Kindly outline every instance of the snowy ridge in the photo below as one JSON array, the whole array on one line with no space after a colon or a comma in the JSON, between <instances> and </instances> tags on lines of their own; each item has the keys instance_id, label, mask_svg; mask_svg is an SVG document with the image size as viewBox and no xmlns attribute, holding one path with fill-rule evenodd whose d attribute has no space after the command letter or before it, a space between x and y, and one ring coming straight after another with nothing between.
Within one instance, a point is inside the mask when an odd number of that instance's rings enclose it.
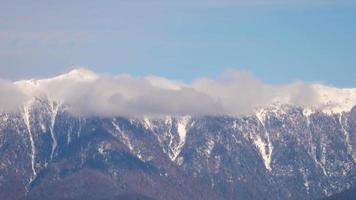
<instances>
[{"instance_id":1,"label":"snowy ridge","mask_svg":"<svg viewBox=\"0 0 356 200\"><path fill-rule=\"evenodd\" d=\"M152 125L149 118L146 116L142 119L144 120L144 125L146 129L151 130L152 130Z\"/></svg>"},{"instance_id":2,"label":"snowy ridge","mask_svg":"<svg viewBox=\"0 0 356 200\"><path fill-rule=\"evenodd\" d=\"M165 123L166 126L168 127L167 134L169 137L168 152L169 152L168 156L169 156L171 160L174 160L175 154L174 137L174 134L172 133L173 127L173 120L171 116L166 116Z\"/></svg>"},{"instance_id":3,"label":"snowy ridge","mask_svg":"<svg viewBox=\"0 0 356 200\"><path fill-rule=\"evenodd\" d=\"M118 133L119 133L123 140L124 144L128 147L131 152L132 150L133 152L134 148L131 142L129 136L128 138L128 134L127 136L116 123L116 119L115 118L112 122L112 124Z\"/></svg>"},{"instance_id":4,"label":"snowy ridge","mask_svg":"<svg viewBox=\"0 0 356 200\"><path fill-rule=\"evenodd\" d=\"M325 164L322 160L318 160L317 155L317 148L313 142L313 136L310 130L311 127L309 126L311 125L310 116L311 115L315 112L314 111L310 109L303 109L303 116L305 117L307 125L308 131L309 136L308 134L309 141L308 142L310 147L309 147L308 151L311 156L316 164L319 166L322 171L324 175L327 175L327 170L326 172ZM322 148L322 156L325 155L325 148Z\"/></svg>"},{"instance_id":5,"label":"snowy ridge","mask_svg":"<svg viewBox=\"0 0 356 200\"><path fill-rule=\"evenodd\" d=\"M52 92L54 91L49 91L51 86L51 85L60 83L73 82L87 82L97 80L99 77L93 72L89 70L83 69L85 68L81 68L79 69L75 69L65 74L64 74L50 78L43 79L39 79L21 80L14 82L14 85L18 87L18 89L28 96L30 98L43 95L48 95L48 92Z\"/></svg>"},{"instance_id":6,"label":"snowy ridge","mask_svg":"<svg viewBox=\"0 0 356 200\"><path fill-rule=\"evenodd\" d=\"M324 162L319 161L317 157L317 148L313 143L312 141L313 137L313 136L311 132L312 131L308 131L309 135L309 141L310 149L309 154L310 152L311 156L316 164L320 167L324 175L327 175L327 172L323 163ZM310 125L309 116L307 116L307 121L308 125L307 123L309 129L310 129Z\"/></svg>"},{"instance_id":7,"label":"snowy ridge","mask_svg":"<svg viewBox=\"0 0 356 200\"><path fill-rule=\"evenodd\" d=\"M265 126L265 114L263 111L255 113L258 120L261 124L265 132L265 133L267 140L267 144L262 140L260 136L256 136L255 140L254 141L255 144L259 150L265 165L266 169L270 171L272 170L271 166L272 156L273 147L271 142L270 139L269 134L266 129Z\"/></svg>"},{"instance_id":8,"label":"snowy ridge","mask_svg":"<svg viewBox=\"0 0 356 200\"><path fill-rule=\"evenodd\" d=\"M30 120L30 105L28 105L23 107L23 111L22 113L23 119L25 123L27 130L27 131L29 135L31 148L31 166L33 175L30 180L29 182L29 186L31 184L33 180L37 177L36 166L35 156L36 154L36 150L34 141L31 129Z\"/></svg>"},{"instance_id":9,"label":"snowy ridge","mask_svg":"<svg viewBox=\"0 0 356 200\"><path fill-rule=\"evenodd\" d=\"M279 118L289 114L288 113L288 109L294 108L288 105L287 105L274 104L267 108L263 108L256 110L255 115L258 120L262 126L266 136L266 141L258 135L253 136L253 141L256 146L259 150L262 157L267 170L272 171L270 166L272 157L273 146L270 140L270 136L266 129L265 124L266 116L272 113ZM320 158L318 158L317 153L317 147L313 143L313 136L310 131L308 131L309 145L310 147L308 151L316 163L322 171L324 175L328 175L327 171L325 167L326 163L326 153L327 149L325 145L321 145ZM303 108L302 111L306 121L307 128L310 129L310 123L311 125L310 116L318 111L322 111L325 115L331 115L335 114L339 115L339 119L346 138L346 144L348 144L348 132L344 129L342 120L340 117L344 111L338 114L335 112L329 112L329 110L324 110L309 108Z\"/></svg>"},{"instance_id":10,"label":"snowy ridge","mask_svg":"<svg viewBox=\"0 0 356 200\"><path fill-rule=\"evenodd\" d=\"M183 148L186 141L187 127L188 124L191 118L190 116L184 116L177 120L177 130L179 137L179 142L176 148L174 148L173 153L173 155L172 160L176 160L176 159L179 155Z\"/></svg>"},{"instance_id":11,"label":"snowy ridge","mask_svg":"<svg viewBox=\"0 0 356 200\"><path fill-rule=\"evenodd\" d=\"M343 116L341 113L339 116L339 122L341 126L342 132L344 133L346 145L347 145L347 151L349 155L351 155L352 158L354 162L356 162L356 158L354 154L353 156L353 150L352 146L350 142L350 136L348 132L345 128L345 120L343 120Z\"/></svg>"},{"instance_id":12,"label":"snowy ridge","mask_svg":"<svg viewBox=\"0 0 356 200\"><path fill-rule=\"evenodd\" d=\"M24 91L32 92L46 84L50 84L57 81L74 81L78 82L85 81L92 81L98 79L98 76L93 72L89 70L87 70L83 68L78 68L80 69L75 69L70 71L70 72L57 76L50 78L43 79L39 79L21 80L14 82L14 84Z\"/></svg>"},{"instance_id":13,"label":"snowy ridge","mask_svg":"<svg viewBox=\"0 0 356 200\"><path fill-rule=\"evenodd\" d=\"M135 145L135 141L132 138L132 136L126 132L122 130L119 125L115 117L111 122L117 133L119 133L118 137L119 136L122 139L123 143L127 146L131 153L132 151L137 157L138 158L143 161L146 161L151 159L150 157L146 158L143 156L139 145ZM133 122L132 120L131 123Z\"/></svg>"},{"instance_id":14,"label":"snowy ridge","mask_svg":"<svg viewBox=\"0 0 356 200\"><path fill-rule=\"evenodd\" d=\"M313 85L313 87L317 94L317 106L312 107L312 108L321 110L325 113L330 114L335 114L349 111L353 108L352 107L356 105L356 88L354 88L342 89L328 86L320 85Z\"/></svg>"},{"instance_id":15,"label":"snowy ridge","mask_svg":"<svg viewBox=\"0 0 356 200\"><path fill-rule=\"evenodd\" d=\"M162 118L151 118L147 116L143 117L141 122L145 129L151 132L157 139L164 153L167 153L169 157L172 161L176 161L185 144L188 125L191 119L191 116L174 117L169 115ZM165 134L157 134L157 132L163 129ZM166 139L167 143L164 142Z\"/></svg>"},{"instance_id":16,"label":"snowy ridge","mask_svg":"<svg viewBox=\"0 0 356 200\"><path fill-rule=\"evenodd\" d=\"M50 131L52 140L52 144L51 155L50 157L52 161L53 160L54 154L57 147L57 140L55 136L54 129L55 122L57 115L59 107L59 105L54 103L55 102L51 102L50 104L51 112L51 124Z\"/></svg>"}]
</instances>

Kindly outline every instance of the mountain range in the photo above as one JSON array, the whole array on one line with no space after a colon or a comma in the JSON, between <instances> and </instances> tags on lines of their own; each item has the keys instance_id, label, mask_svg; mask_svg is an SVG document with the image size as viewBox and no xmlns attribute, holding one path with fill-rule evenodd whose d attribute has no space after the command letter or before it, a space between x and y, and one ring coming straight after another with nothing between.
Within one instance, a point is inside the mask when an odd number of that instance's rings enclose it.
<instances>
[{"instance_id":1,"label":"mountain range","mask_svg":"<svg viewBox=\"0 0 356 200\"><path fill-rule=\"evenodd\" d=\"M0 196L2 200L63 199L87 199L98 200L135 199L160 200L209 199L214 200L251 199L321 199L356 187L356 112L355 89L340 89L319 85L314 85L324 104L312 107L297 105L287 102L276 102L255 109L250 113L242 115L232 115L227 113L209 114L182 114L178 113L157 115L121 115L115 112L108 115L75 113L71 108L71 104L34 91L43 84L59 79L67 81L95 79L95 75L88 76L88 72L77 70L53 79L17 81L14 85L27 93L31 92L31 96L11 111L3 111L0 115Z\"/></svg>"}]
</instances>

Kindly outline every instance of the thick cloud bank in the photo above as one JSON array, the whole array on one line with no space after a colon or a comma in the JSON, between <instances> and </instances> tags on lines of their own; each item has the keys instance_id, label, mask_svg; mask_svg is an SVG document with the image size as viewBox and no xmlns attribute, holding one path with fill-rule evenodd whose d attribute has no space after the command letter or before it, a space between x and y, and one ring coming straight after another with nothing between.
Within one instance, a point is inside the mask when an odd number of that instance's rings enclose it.
<instances>
[{"instance_id":1,"label":"thick cloud bank","mask_svg":"<svg viewBox=\"0 0 356 200\"><path fill-rule=\"evenodd\" d=\"M68 106L69 111L74 114L88 116L96 115L101 116L153 116L176 115L249 115L257 109L279 104L288 104L313 109L323 109L329 112L337 112L346 111L356 104L356 89L341 89L315 84L309 84L301 82L296 82L284 85L271 85L260 82L248 73L244 71L230 70L217 79L199 78L188 84L156 76L134 77L127 75L110 76L97 74L85 69L77 69L62 75L48 79L36 80L26 80L14 82L0 81L0 109L5 112L29 103L36 97L44 97Z\"/></svg>"}]
</instances>

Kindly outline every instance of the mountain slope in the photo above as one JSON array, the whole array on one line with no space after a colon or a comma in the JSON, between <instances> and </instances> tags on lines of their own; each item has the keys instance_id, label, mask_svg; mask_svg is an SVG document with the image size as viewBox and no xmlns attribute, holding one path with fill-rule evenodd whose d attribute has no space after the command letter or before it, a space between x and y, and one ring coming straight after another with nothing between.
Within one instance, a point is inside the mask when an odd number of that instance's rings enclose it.
<instances>
[{"instance_id":1,"label":"mountain slope","mask_svg":"<svg viewBox=\"0 0 356 200\"><path fill-rule=\"evenodd\" d=\"M323 200L350 200L355 199L356 195L356 188L352 188L347 190L346 190L339 193L338 193L326 198L323 198Z\"/></svg>"},{"instance_id":2,"label":"mountain slope","mask_svg":"<svg viewBox=\"0 0 356 200\"><path fill-rule=\"evenodd\" d=\"M286 105L262 109L250 116L238 117L223 116L181 117L168 116L159 118L91 117L78 117L67 112L66 107L46 99L38 98L16 113L3 113L0 117L0 196L4 199L110 199L126 195L131 198L152 199L319 199L355 186L356 130L356 108L349 112L330 114L318 111L307 113L305 109Z\"/></svg>"}]
</instances>

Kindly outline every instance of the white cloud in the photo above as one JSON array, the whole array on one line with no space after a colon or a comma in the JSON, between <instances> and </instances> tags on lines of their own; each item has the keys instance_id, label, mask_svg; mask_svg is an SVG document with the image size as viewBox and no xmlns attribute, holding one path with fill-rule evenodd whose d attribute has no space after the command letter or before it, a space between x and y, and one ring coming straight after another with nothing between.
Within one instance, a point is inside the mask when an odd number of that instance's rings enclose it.
<instances>
[{"instance_id":1,"label":"white cloud","mask_svg":"<svg viewBox=\"0 0 356 200\"><path fill-rule=\"evenodd\" d=\"M75 114L87 116L138 116L147 115L152 116L175 115L219 115L223 114L234 115L247 115L252 113L255 109L268 106L274 103L286 104L314 108L325 108L332 104L334 110L335 106L340 110L349 109L356 104L356 89L340 89L319 85L304 83L300 81L284 85L273 85L262 83L246 71L229 70L218 79L199 78L188 84L156 76L134 77L127 75L112 76L108 75L100 75L85 69L78 69L53 78L40 80L26 80L13 83L6 81L0 82L0 92L1 96L0 105L3 110L21 105L25 101L34 97L46 97L69 106L69 111ZM338 99L333 98L337 92Z\"/></svg>"},{"instance_id":2,"label":"white cloud","mask_svg":"<svg viewBox=\"0 0 356 200\"><path fill-rule=\"evenodd\" d=\"M235 114L240 114L247 115L252 113L255 109L268 106L274 103L289 104L300 106L311 106L316 103L316 92L311 84L306 84L302 82L297 82L285 85L271 85L263 83L255 78L246 71L228 70L220 79L216 80L204 78L198 79L191 85L198 91L204 92L222 104L225 113L234 115Z\"/></svg>"},{"instance_id":3,"label":"white cloud","mask_svg":"<svg viewBox=\"0 0 356 200\"><path fill-rule=\"evenodd\" d=\"M6 80L1 80L0 78L0 112L8 112L13 110L17 108L18 106L23 104L27 99L26 100L26 95L11 82Z\"/></svg>"}]
</instances>

